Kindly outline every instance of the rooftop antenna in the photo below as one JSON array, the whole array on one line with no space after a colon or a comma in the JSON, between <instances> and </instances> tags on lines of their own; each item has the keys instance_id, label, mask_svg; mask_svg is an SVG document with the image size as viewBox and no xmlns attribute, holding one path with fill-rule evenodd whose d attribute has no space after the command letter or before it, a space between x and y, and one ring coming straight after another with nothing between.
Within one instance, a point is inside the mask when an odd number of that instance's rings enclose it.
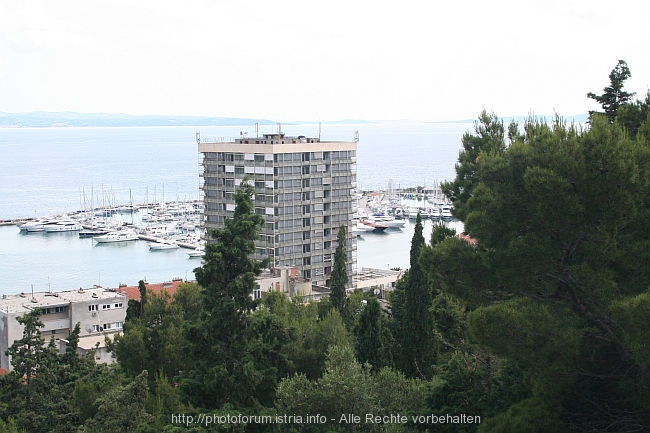
<instances>
[{"instance_id":1,"label":"rooftop antenna","mask_svg":"<svg viewBox=\"0 0 650 433\"><path fill-rule=\"evenodd\" d=\"M278 134L281 134L282 133L281 128L281 124L282 123L278 122Z\"/></svg>"},{"instance_id":2,"label":"rooftop antenna","mask_svg":"<svg viewBox=\"0 0 650 433\"><path fill-rule=\"evenodd\" d=\"M354 142L357 143L358 143L359 139L359 132L358 130L354 132Z\"/></svg>"},{"instance_id":3,"label":"rooftop antenna","mask_svg":"<svg viewBox=\"0 0 650 433\"><path fill-rule=\"evenodd\" d=\"M255 125L256 138L259 138L259 123L256 122Z\"/></svg>"},{"instance_id":4,"label":"rooftop antenna","mask_svg":"<svg viewBox=\"0 0 650 433\"><path fill-rule=\"evenodd\" d=\"M321 139L321 122L319 119L319 123L318 136L319 142Z\"/></svg>"},{"instance_id":5,"label":"rooftop antenna","mask_svg":"<svg viewBox=\"0 0 650 433\"><path fill-rule=\"evenodd\" d=\"M200 131L197 131L195 134L197 144L200 144Z\"/></svg>"}]
</instances>

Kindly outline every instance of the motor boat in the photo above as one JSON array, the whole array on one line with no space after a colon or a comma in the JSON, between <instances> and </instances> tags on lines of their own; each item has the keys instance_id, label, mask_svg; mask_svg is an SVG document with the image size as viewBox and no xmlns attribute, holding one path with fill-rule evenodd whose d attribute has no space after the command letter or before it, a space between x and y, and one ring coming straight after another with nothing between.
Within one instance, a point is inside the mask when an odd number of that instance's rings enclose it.
<instances>
[{"instance_id":1,"label":"motor boat","mask_svg":"<svg viewBox=\"0 0 650 433\"><path fill-rule=\"evenodd\" d=\"M44 226L44 231L48 233L55 232L61 232L80 231L83 227L78 223L74 221L70 220L64 220L58 222L55 224L48 224Z\"/></svg>"},{"instance_id":2,"label":"motor boat","mask_svg":"<svg viewBox=\"0 0 650 433\"><path fill-rule=\"evenodd\" d=\"M129 230L122 230L110 232L104 235L98 236L93 237L93 240L98 243L107 243L122 242L129 241L138 240L139 238L136 232L132 230L128 229Z\"/></svg>"}]
</instances>

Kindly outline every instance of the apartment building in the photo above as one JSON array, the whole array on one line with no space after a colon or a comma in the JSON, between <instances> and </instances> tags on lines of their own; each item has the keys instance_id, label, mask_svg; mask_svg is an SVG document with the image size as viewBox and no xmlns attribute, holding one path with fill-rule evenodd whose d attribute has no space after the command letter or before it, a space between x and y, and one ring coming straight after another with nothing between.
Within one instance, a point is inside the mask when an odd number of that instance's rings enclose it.
<instances>
[{"instance_id":1,"label":"apartment building","mask_svg":"<svg viewBox=\"0 0 650 433\"><path fill-rule=\"evenodd\" d=\"M302 276L316 285L328 285L333 265L339 226L347 227L346 242L348 273L351 277L356 266L356 236L351 230L356 207L354 196L356 185L356 157L357 141L345 142L322 142L319 138L291 137L279 132L254 138L244 137L227 142L201 139L197 133L198 151L203 154L203 181L205 224L206 228L221 228L226 219L233 216L235 207L234 193L246 176L255 188L254 204L256 212L265 217L265 224L256 245L255 259L269 258L273 267L296 267Z\"/></svg>"},{"instance_id":2,"label":"apartment building","mask_svg":"<svg viewBox=\"0 0 650 433\"><path fill-rule=\"evenodd\" d=\"M104 334L111 335L122 330L128 304L128 299L125 294L99 287L89 289L81 289L73 291L51 292L37 292L32 294L2 295L0 302L0 368L11 369L10 358L5 352L16 340L22 338L24 327L16 319L38 308L42 311L40 319L44 326L40 331L46 344L53 338L64 341L76 324L80 323L81 334L78 346L82 350L96 349L101 355L101 362L111 362L111 358L105 356Z\"/></svg>"}]
</instances>

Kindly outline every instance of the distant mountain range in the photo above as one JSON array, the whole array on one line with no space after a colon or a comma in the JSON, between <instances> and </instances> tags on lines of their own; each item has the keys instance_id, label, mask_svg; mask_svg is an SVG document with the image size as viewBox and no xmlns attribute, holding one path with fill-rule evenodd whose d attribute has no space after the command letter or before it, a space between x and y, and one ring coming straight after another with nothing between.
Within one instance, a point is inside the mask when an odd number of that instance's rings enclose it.
<instances>
[{"instance_id":1,"label":"distant mountain range","mask_svg":"<svg viewBox=\"0 0 650 433\"><path fill-rule=\"evenodd\" d=\"M137 115L97 113L49 112L8 113L0 112L0 127L82 127L91 126L98 127L105 126L109 127L124 126L213 126L236 125L246 125L258 123L262 125L268 124L272 125L278 123L272 120L262 119L228 118L218 117L196 116Z\"/></svg>"},{"instance_id":2,"label":"distant mountain range","mask_svg":"<svg viewBox=\"0 0 650 433\"><path fill-rule=\"evenodd\" d=\"M115 114L101 113L49 112L9 113L0 112L0 127L103 127L154 126L214 126L253 125L257 123L261 125L276 125L277 121L264 119L196 116L142 115ZM376 123L372 121L354 119L335 121L323 121L324 124L347 124ZM564 117L565 121L586 122L588 118L587 112L578 115ZM504 123L508 123L512 120L521 123L530 117L528 116L518 116L514 117L502 117ZM477 119L466 119L427 123L472 123ZM308 122L296 121L284 122L284 124L316 123L314 121ZM555 116L537 116L551 121Z\"/></svg>"}]
</instances>

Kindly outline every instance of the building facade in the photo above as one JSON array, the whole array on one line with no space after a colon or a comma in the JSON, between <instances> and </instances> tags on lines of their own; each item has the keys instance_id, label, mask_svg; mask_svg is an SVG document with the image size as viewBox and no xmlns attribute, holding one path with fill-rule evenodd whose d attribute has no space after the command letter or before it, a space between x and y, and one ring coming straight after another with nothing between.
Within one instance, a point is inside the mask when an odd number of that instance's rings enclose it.
<instances>
[{"instance_id":1,"label":"building facade","mask_svg":"<svg viewBox=\"0 0 650 433\"><path fill-rule=\"evenodd\" d=\"M322 142L319 138L289 137L280 132L255 138L244 137L228 142L202 141L197 137L199 152L203 154L203 182L205 225L207 229L223 227L226 219L233 216L235 207L234 193L246 177L255 188L254 204L256 212L266 219L256 246L255 259L270 258L271 267L285 266L298 268L301 276L319 285L328 285L333 265L339 227L343 225L347 228L346 242L348 273L351 277L356 266L356 235L351 230L356 207L354 197L356 186L356 142Z\"/></svg>"},{"instance_id":2,"label":"building facade","mask_svg":"<svg viewBox=\"0 0 650 433\"><path fill-rule=\"evenodd\" d=\"M10 357L5 354L6 350L17 340L23 337L24 326L19 323L16 319L38 308L42 309L40 319L44 326L40 330L46 345L52 337L56 340L65 340L76 324L80 324L80 331L79 348L85 348L90 340L99 353L105 350L103 335L108 334L113 334L122 330L128 304L128 299L125 294L97 287L90 289L81 289L73 291L53 292L39 292L31 294L3 295L0 301L0 368L11 369Z\"/></svg>"}]
</instances>

